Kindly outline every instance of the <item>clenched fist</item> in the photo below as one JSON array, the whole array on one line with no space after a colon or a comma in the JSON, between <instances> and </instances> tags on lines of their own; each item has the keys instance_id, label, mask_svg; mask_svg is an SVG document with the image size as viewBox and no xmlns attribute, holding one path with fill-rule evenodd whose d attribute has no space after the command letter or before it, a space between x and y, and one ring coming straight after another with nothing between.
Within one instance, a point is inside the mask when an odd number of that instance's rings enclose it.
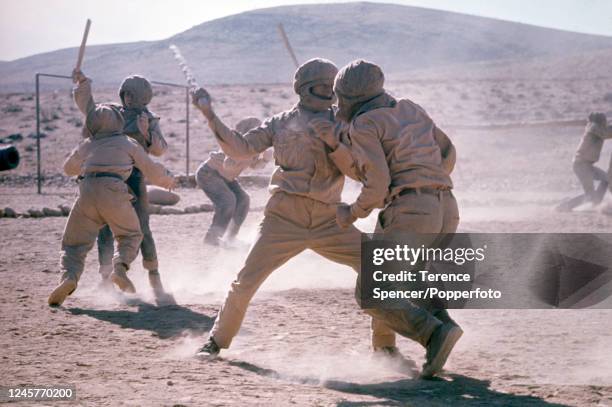
<instances>
[{"instance_id":1,"label":"clenched fist","mask_svg":"<svg viewBox=\"0 0 612 407\"><path fill-rule=\"evenodd\" d=\"M357 219L352 213L349 205L342 203L337 206L336 217L336 221L338 225L342 228L346 228L353 224Z\"/></svg>"},{"instance_id":2,"label":"clenched fist","mask_svg":"<svg viewBox=\"0 0 612 407\"><path fill-rule=\"evenodd\" d=\"M212 108L212 103L210 94L203 88L199 88L191 92L192 100L193 105L199 109L209 121L214 117L214 112Z\"/></svg>"},{"instance_id":3,"label":"clenched fist","mask_svg":"<svg viewBox=\"0 0 612 407\"><path fill-rule=\"evenodd\" d=\"M139 131L145 138L148 142L150 142L149 137L150 139L149 130L149 119L145 113L143 113L138 116L137 121L137 126L139 130Z\"/></svg>"},{"instance_id":4,"label":"clenched fist","mask_svg":"<svg viewBox=\"0 0 612 407\"><path fill-rule=\"evenodd\" d=\"M339 138L335 131L335 123L329 120L325 119L318 118L310 121L309 126L320 139L333 150L336 150L340 143Z\"/></svg>"},{"instance_id":5,"label":"clenched fist","mask_svg":"<svg viewBox=\"0 0 612 407\"><path fill-rule=\"evenodd\" d=\"M75 67L72 72L72 77L73 83L78 84L79 84L87 80L87 78L80 69L76 69Z\"/></svg>"}]
</instances>

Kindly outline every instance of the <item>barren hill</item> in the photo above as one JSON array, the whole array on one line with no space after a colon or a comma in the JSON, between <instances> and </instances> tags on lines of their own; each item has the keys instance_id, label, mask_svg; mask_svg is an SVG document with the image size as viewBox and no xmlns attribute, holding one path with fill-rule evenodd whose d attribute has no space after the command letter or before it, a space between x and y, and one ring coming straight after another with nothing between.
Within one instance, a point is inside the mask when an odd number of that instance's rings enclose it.
<instances>
[{"instance_id":1,"label":"barren hill","mask_svg":"<svg viewBox=\"0 0 612 407\"><path fill-rule=\"evenodd\" d=\"M359 57L373 60L383 65L390 78L400 78L410 71L428 69L438 70L443 67L496 61L513 62L544 57L558 58L612 48L612 37L581 34L449 12L397 5L368 3L285 6L251 11L203 23L166 40L94 46L88 48L83 69L99 84L116 85L124 75L137 72L158 80L184 82L168 46L178 44L200 82L210 84L273 83L290 81L294 68L278 36L277 24L282 22L300 60L318 56L330 58L340 65ZM0 64L0 90L32 90L34 73L38 71L63 74L69 74L76 58L77 48L71 48L36 55Z\"/></svg>"}]
</instances>

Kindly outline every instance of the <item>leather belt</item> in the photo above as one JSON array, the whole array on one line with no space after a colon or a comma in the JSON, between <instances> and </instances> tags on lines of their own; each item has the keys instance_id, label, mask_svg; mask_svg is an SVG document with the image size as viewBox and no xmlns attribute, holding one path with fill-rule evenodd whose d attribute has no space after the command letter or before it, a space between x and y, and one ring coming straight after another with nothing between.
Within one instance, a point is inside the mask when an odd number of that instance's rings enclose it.
<instances>
[{"instance_id":1,"label":"leather belt","mask_svg":"<svg viewBox=\"0 0 612 407\"><path fill-rule=\"evenodd\" d=\"M437 187L439 188L431 187L420 187L418 188L406 188L399 192L398 196L402 196L410 194L422 194L422 193L435 195L440 193L441 192L450 190L450 188L446 187Z\"/></svg>"},{"instance_id":2,"label":"leather belt","mask_svg":"<svg viewBox=\"0 0 612 407\"><path fill-rule=\"evenodd\" d=\"M124 181L123 177L118 174L114 173L106 172L95 172L91 173L87 173L83 176L79 178L81 179L88 178L103 178L101 177L115 178Z\"/></svg>"}]
</instances>

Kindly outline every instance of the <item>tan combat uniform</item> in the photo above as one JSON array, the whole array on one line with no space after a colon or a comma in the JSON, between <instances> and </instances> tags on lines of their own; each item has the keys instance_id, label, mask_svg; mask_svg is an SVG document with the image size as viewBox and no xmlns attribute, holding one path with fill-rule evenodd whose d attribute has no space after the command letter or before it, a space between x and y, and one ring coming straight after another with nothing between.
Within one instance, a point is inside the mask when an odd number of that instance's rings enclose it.
<instances>
[{"instance_id":1,"label":"tan combat uniform","mask_svg":"<svg viewBox=\"0 0 612 407\"><path fill-rule=\"evenodd\" d=\"M125 182L131 173L134 166L138 166L141 170L154 184L167 188L173 186L173 178L163 166L152 161L141 146L121 133L123 126L123 119L116 108L108 105L99 105L90 111L87 117L86 126L92 136L82 142L70 155L64 163L64 172L70 176L80 176L79 195L70 212L63 236L60 266L63 273L62 281L69 279L77 283L83 271L85 258L93 246L100 229L105 224L109 225L118 243L113 261L116 269L118 265L127 269L137 255L142 238L139 221L132 204L132 197Z\"/></svg>"},{"instance_id":2,"label":"tan combat uniform","mask_svg":"<svg viewBox=\"0 0 612 407\"><path fill-rule=\"evenodd\" d=\"M451 192L452 184L449 174L453 169L455 159L454 148L444 133L438 129L422 108L408 100L400 100L392 107L380 107L360 114L352 121L349 131L353 151L363 183L362 192L351 206L351 211L356 218L367 217L374 208L385 208L379 215L376 233L408 232L413 233L455 233L459 222L457 202ZM415 308L407 320L426 321L423 326L412 330L403 329L405 334L425 345L432 330L440 324L435 318L424 317L425 312ZM376 341L386 346L395 346L395 336L391 329L380 328L375 331L384 336ZM442 159L441 144L449 151L447 159ZM373 324L381 323L374 319Z\"/></svg>"},{"instance_id":3,"label":"tan combat uniform","mask_svg":"<svg viewBox=\"0 0 612 407\"><path fill-rule=\"evenodd\" d=\"M249 253L245 263L229 291L211 332L211 336L220 348L227 348L238 331L251 298L270 273L304 250L309 249L331 260L360 270L360 231L354 227L342 230L335 222L336 206L339 202L345 178L339 168L351 168L352 158L347 147L341 144L333 153L316 135L309 133L308 122L316 117L333 118L332 110L316 113L307 110L298 105L291 110L268 119L259 127L246 133L243 137L229 129L217 118L210 124L222 148L229 156L239 159L246 159L257 155L272 146L277 167L270 182L271 197L265 208L264 215L257 238Z\"/></svg>"},{"instance_id":4,"label":"tan combat uniform","mask_svg":"<svg viewBox=\"0 0 612 407\"><path fill-rule=\"evenodd\" d=\"M335 219L337 205L340 201L345 175L357 178L352 157L347 145L339 144L333 152L309 124L315 119L334 120L333 95L317 94L313 92L314 87L320 85L330 88L338 69L329 61L317 58L306 62L295 72L294 89L301 101L292 109L273 117L243 136L231 131L216 117L209 118L209 124L225 153L236 159L248 159L273 146L277 167L270 181L271 197L266 206L258 236L248 255L245 264L232 284L210 334L209 340L197 354L212 355L219 353L219 348L227 348L238 331L251 298L270 273L307 248L329 259L351 267L359 273L360 267L361 235L359 230L353 226L343 229L338 226Z\"/></svg>"},{"instance_id":5,"label":"tan combat uniform","mask_svg":"<svg viewBox=\"0 0 612 407\"><path fill-rule=\"evenodd\" d=\"M214 151L209 154L209 158L202 164L218 172L221 177L229 182L233 181L247 168L257 162L259 156L255 156L245 160L238 160L228 156L220 151Z\"/></svg>"},{"instance_id":6,"label":"tan combat uniform","mask_svg":"<svg viewBox=\"0 0 612 407\"><path fill-rule=\"evenodd\" d=\"M599 160L604 141L608 139L612 138L612 129L606 126L602 126L592 122L588 122L582 138L575 155L573 162L573 169L581 184L585 192L586 197L590 200L595 199L594 181L609 182L608 178L609 174L594 165Z\"/></svg>"},{"instance_id":7,"label":"tan combat uniform","mask_svg":"<svg viewBox=\"0 0 612 407\"><path fill-rule=\"evenodd\" d=\"M204 192L214 205L214 215L210 226L204 238L205 243L218 246L227 231L229 241L235 239L248 214L250 206L250 197L236 178L247 168L259 165L261 161L257 155L243 161L227 156L222 151L214 151L209 154L209 159L199 166L195 174L196 183ZM252 117L241 120L236 126L236 131L241 134L261 125L261 120Z\"/></svg>"},{"instance_id":8,"label":"tan combat uniform","mask_svg":"<svg viewBox=\"0 0 612 407\"><path fill-rule=\"evenodd\" d=\"M133 122L124 122L124 133L138 142L144 148L147 153L158 157L164 154L167 150L168 146L160 127L159 122L159 117L146 110L146 113L149 118L149 141L144 139ZM95 103L92 94L92 82L89 78L78 84L73 90L73 97L76 105L83 114L87 115L90 109L94 107ZM153 95L148 95L143 88L142 90L135 89L135 97L142 100L138 103L146 106L150 101ZM116 105L124 115L126 110L123 106L116 104ZM87 131L86 126L82 130Z\"/></svg>"},{"instance_id":9,"label":"tan combat uniform","mask_svg":"<svg viewBox=\"0 0 612 407\"><path fill-rule=\"evenodd\" d=\"M151 85L145 78L136 75L125 78L120 88L119 92L123 105L115 104L123 116L124 122L123 133L136 141L144 148L146 152L154 156L160 156L165 153L168 147L159 125L159 117L150 112L147 107L153 96ZM158 273L158 261L155 243L149 224L148 199L145 178L137 167L128 178L127 183L135 197L133 204L140 221L143 238L141 246L141 251L144 268L154 275L154 289L160 290L161 284ZM112 269L111 260L113 249L113 236L109 227L103 227L99 233L98 242L100 273L103 278L107 278ZM78 84L73 91L73 96L76 104L82 113L86 114L95 105L92 94L91 79L86 79ZM141 134L137 124L137 117L142 113L146 114L149 120L148 138ZM124 94L128 90L132 97L132 107L126 107L124 100Z\"/></svg>"}]
</instances>

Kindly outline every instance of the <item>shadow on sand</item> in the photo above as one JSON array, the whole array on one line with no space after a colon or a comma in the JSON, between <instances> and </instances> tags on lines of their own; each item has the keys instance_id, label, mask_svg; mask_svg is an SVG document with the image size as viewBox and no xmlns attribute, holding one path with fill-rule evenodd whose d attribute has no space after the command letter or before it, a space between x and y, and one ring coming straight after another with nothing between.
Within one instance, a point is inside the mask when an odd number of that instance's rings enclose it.
<instances>
[{"instance_id":1,"label":"shadow on sand","mask_svg":"<svg viewBox=\"0 0 612 407\"><path fill-rule=\"evenodd\" d=\"M68 311L74 315L86 315L102 321L107 321L125 328L150 331L156 333L159 338L166 339L181 335L183 332L188 331L196 335L200 335L210 330L214 321L214 316L212 317L191 310L191 309L178 305L174 305L159 307L143 302L135 302L133 305L137 306L138 311L116 310L98 310L78 308L69 308Z\"/></svg>"},{"instance_id":2,"label":"shadow on sand","mask_svg":"<svg viewBox=\"0 0 612 407\"><path fill-rule=\"evenodd\" d=\"M490 389L490 381L477 379L455 374L429 381L412 379L399 380L391 382L365 384L334 380L329 380L322 382L316 378L282 374L274 370L260 367L254 364L242 361L227 361L228 364L260 375L302 384L317 385L343 393L376 397L377 401L342 401L336 405L343 407L391 406L473 406L477 405L528 406L566 407L564 404L550 403L538 397L527 395L518 395L507 393L503 393Z\"/></svg>"}]
</instances>

